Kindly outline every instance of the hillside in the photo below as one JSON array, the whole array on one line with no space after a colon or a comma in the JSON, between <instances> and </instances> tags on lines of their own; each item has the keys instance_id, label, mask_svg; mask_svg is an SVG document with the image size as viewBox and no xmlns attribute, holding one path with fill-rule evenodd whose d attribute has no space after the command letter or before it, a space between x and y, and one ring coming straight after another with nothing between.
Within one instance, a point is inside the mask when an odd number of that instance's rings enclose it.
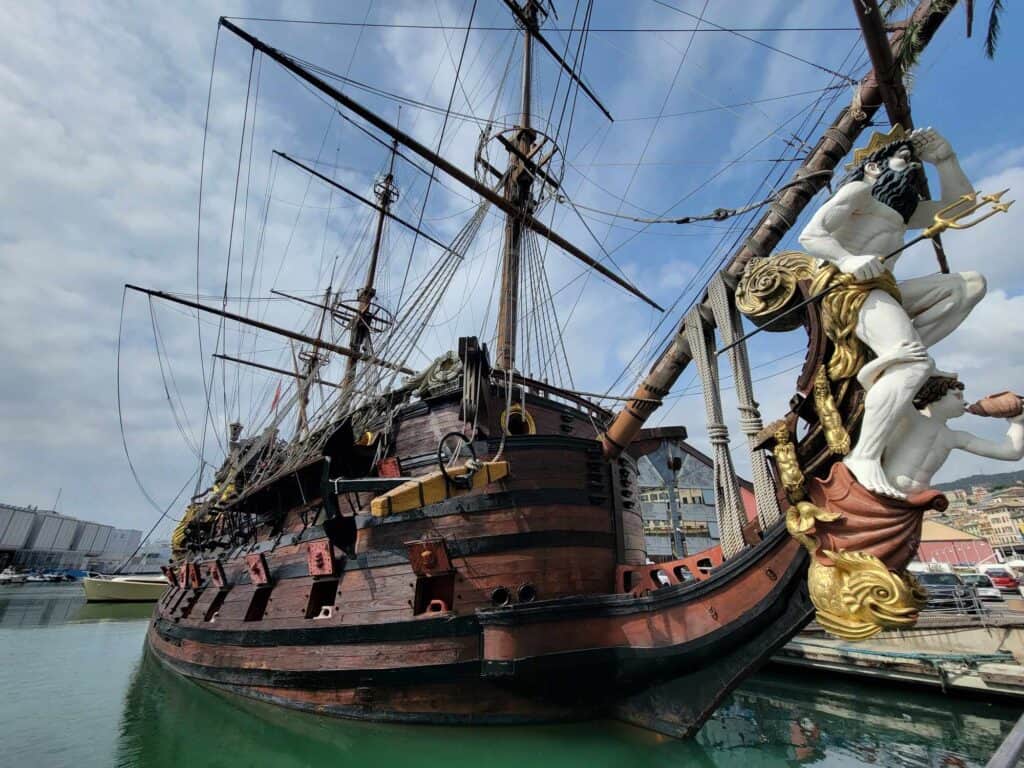
<instances>
[{"instance_id":1,"label":"hillside","mask_svg":"<svg viewBox=\"0 0 1024 768\"><path fill-rule=\"evenodd\" d=\"M1024 480L1024 470L992 474L975 474L950 482L934 485L937 490L949 490L962 489L968 491L974 486L979 485L991 488L998 485L1007 486Z\"/></svg>"}]
</instances>

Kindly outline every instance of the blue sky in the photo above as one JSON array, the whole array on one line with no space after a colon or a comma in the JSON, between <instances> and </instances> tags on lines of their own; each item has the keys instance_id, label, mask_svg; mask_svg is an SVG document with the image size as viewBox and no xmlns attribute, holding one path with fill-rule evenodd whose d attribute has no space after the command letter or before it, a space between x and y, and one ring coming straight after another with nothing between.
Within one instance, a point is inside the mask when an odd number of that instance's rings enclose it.
<instances>
[{"instance_id":1,"label":"blue sky","mask_svg":"<svg viewBox=\"0 0 1024 768\"><path fill-rule=\"evenodd\" d=\"M48 506L62 487L62 512L145 528L156 514L137 488L123 454L114 379L123 282L195 293L197 200L216 19L222 14L363 22L465 26L470 0L352 3L198 3L187 6L22 4L8 8L11 43L0 57L0 107L6 163L0 227L2 354L0 499ZM726 32L591 33L582 70L617 120L611 124L581 98L567 142L565 188L578 204L622 213L688 216L766 196L763 180L787 179L785 159L799 156L823 109L825 126L853 93L829 71L860 78L867 70L849 2L673 2L668 4L725 28L815 27L818 31L743 32L813 65ZM322 170L366 193L387 154L268 60L259 69L259 100L251 93L247 126L256 114L255 138L244 146L240 193L234 193L251 49L221 31L206 138L199 268L200 292L219 297L226 279L265 298L272 287L311 294L324 288L331 263L353 270L365 245L366 213L295 170L271 165L272 148L323 161ZM917 124L935 126L951 140L969 175L983 187L1012 186L1024 196L1024 113L1019 104L1023 15L1008 7L997 61L984 59L981 40L988 3L980 3L974 39L965 39L963 8L954 11L914 72L911 97ZM194 317L132 296L126 301L120 387L125 438L143 486L160 505L169 502L197 463L188 443L198 441L205 403ZM270 24L248 20L239 24L269 43L358 81L430 104L448 103L463 31ZM959 332L934 352L941 366L961 371L971 396L1021 387L1024 302L1016 241L1023 205L1001 221L946 239L954 269L979 269L990 278L990 294ZM576 387L590 391L628 392L650 355L631 360L661 316L553 249L544 260L558 304ZM646 228L585 212L587 227L566 206L557 206L553 227L621 272L664 305L685 307L746 221ZM491 215L411 361L418 367L466 333L493 334L493 297L500 220ZM513 112L513 96L492 99L516 37L509 31L473 32L452 109L480 116ZM784 408L803 344L798 334L764 335L752 351L765 419ZM596 0L592 27L692 28L697 20L653 2ZM264 417L278 378L255 373L235 387L232 369L215 388L213 424L256 410ZM444 240L467 220L473 197L441 175L423 212L426 229ZM657 422L685 424L702 445L702 402L687 371ZM278 340L229 331L228 348L289 368L291 351ZM381 289L384 300L395 299L412 240L393 226ZM445 156L470 170L478 124L454 118L445 130ZM399 214L417 220L427 180L401 161ZM442 118L406 104L401 124L425 143L436 146ZM246 307L271 320L302 328L314 319L292 303L276 301ZM557 72L539 52L537 114L546 118ZM510 26L507 12L497 0L479 0L473 26ZM940 480L1006 465L963 457L950 461ZM899 278L935 271L926 248L901 260ZM352 89L351 95L390 118L398 116L395 101ZM409 274L421 276L438 253L420 242ZM961 426L997 438L1003 425L964 420ZM560 0L558 27L569 27L575 3ZM204 355L216 344L217 325L203 324ZM154 325L163 355L154 353ZM550 35L560 49L566 36Z\"/></svg>"}]
</instances>

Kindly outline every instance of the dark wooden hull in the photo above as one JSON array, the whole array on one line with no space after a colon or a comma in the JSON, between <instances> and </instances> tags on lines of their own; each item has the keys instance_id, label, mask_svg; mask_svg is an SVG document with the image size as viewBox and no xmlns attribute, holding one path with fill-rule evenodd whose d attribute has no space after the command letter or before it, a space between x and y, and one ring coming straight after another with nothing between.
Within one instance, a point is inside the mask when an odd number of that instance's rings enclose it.
<instances>
[{"instance_id":1,"label":"dark wooden hull","mask_svg":"<svg viewBox=\"0 0 1024 768\"><path fill-rule=\"evenodd\" d=\"M388 517L356 516L351 551L341 554L322 498L289 513L277 530L260 531L256 544L197 558L194 581L169 590L158 604L147 638L157 658L178 673L223 690L303 710L366 720L433 723L531 723L614 716L677 735L688 735L709 716L723 696L811 618L803 591L807 557L779 524L760 543L696 581L671 584L621 584L624 567L646 579L634 459L607 463L594 436L563 433L506 438L503 447L510 476L476 490ZM422 610L423 577L410 558L410 542L440 541L451 566L449 592L434 611ZM671 680L688 681L684 701L670 712L659 702ZM424 452L423 430L402 423L406 454ZM245 560L263 554L269 583L256 584ZM537 407L538 418L583 430L557 410ZM344 494L333 501L343 510L365 509L369 499ZM311 553L319 546L332 553L327 574L314 567ZM208 570L215 557L223 571L223 587L214 583ZM446 430L442 401L433 412L435 432ZM495 605L496 595L508 595L508 605ZM485 447L492 456L499 446L494 441Z\"/></svg>"}]
</instances>

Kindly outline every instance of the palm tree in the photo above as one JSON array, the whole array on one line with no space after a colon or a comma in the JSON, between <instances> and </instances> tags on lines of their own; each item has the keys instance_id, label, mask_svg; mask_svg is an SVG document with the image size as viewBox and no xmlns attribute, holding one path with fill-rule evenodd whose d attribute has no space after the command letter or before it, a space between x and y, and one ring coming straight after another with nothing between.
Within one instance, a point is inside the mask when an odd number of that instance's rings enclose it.
<instances>
[{"instance_id":1,"label":"palm tree","mask_svg":"<svg viewBox=\"0 0 1024 768\"><path fill-rule=\"evenodd\" d=\"M986 56L990 59L994 59L997 47L1000 30L1000 18L1005 9L1004 0L992 0L989 11L986 35L984 44ZM912 24L907 27L904 36L904 42L897 56L897 60L904 72L908 71L916 62L921 47L918 41L918 29ZM910 0L890 0L885 4L884 9L887 20L891 18L897 11L909 5ZM974 12L974 0L965 0L965 7L967 19L966 33L968 38L972 36ZM938 2L947 2L951 5L956 0L938 0Z\"/></svg>"},{"instance_id":2,"label":"palm tree","mask_svg":"<svg viewBox=\"0 0 1024 768\"><path fill-rule=\"evenodd\" d=\"M1004 5L1003 0L992 0L989 16L988 25L986 34L985 45L986 56L990 59L994 58L1000 31L1000 17L1004 9ZM970 9L974 2L968 2L968 9Z\"/></svg>"}]
</instances>

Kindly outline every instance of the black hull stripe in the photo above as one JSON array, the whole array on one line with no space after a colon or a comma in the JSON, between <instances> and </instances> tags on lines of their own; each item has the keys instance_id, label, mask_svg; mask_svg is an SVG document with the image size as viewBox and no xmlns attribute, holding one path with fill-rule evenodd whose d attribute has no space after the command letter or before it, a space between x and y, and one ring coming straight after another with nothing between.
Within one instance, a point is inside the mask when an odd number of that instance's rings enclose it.
<instances>
[{"instance_id":1,"label":"black hull stripe","mask_svg":"<svg viewBox=\"0 0 1024 768\"><path fill-rule=\"evenodd\" d=\"M455 681L480 676L550 693L554 684L562 678L567 686L582 675L625 694L715 663L715 659L745 642L752 640L785 613L791 602L800 598L797 593L802 583L798 578L806 564L806 557L802 552L779 584L752 609L736 620L702 637L676 645L659 648L632 648L626 647L585 649L505 662L474 661L435 665L400 667L387 669L327 670L283 670L209 666L172 658L154 647L157 656L186 676L223 685L242 686L260 686L317 690L366 686L398 686ZM810 618L809 612L800 616L790 629L795 634ZM161 637L168 638L160 629L158 620L156 630Z\"/></svg>"},{"instance_id":2,"label":"black hull stripe","mask_svg":"<svg viewBox=\"0 0 1024 768\"><path fill-rule=\"evenodd\" d=\"M601 548L614 552L615 538L613 533L547 530L479 537L467 539L444 540L449 556L460 557L501 553L509 551L536 548L588 547ZM345 562L345 570L354 570L409 563L407 552L403 549L382 549L360 554Z\"/></svg>"},{"instance_id":3,"label":"black hull stripe","mask_svg":"<svg viewBox=\"0 0 1024 768\"><path fill-rule=\"evenodd\" d=\"M367 686L397 686L420 685L441 682L448 683L461 679L477 677L479 670L479 662L474 661L435 665L415 666L383 669L323 670L284 670L207 666L170 657L157 649L153 649L157 657L184 676L216 683L240 686L259 686L308 690L320 690L343 689Z\"/></svg>"},{"instance_id":4,"label":"black hull stripe","mask_svg":"<svg viewBox=\"0 0 1024 768\"><path fill-rule=\"evenodd\" d=\"M154 629L161 638L173 642L187 640L214 645L225 645L241 647L322 646L426 640L472 636L479 634L479 626L475 616L460 616L452 618L440 618L372 624L284 629L223 630L187 626L160 619L154 621Z\"/></svg>"},{"instance_id":5,"label":"black hull stripe","mask_svg":"<svg viewBox=\"0 0 1024 768\"><path fill-rule=\"evenodd\" d=\"M398 524L428 518L442 517L457 514L469 514L514 509L523 506L585 506L604 507L605 505L591 501L589 492L581 489L567 488L547 488L543 489L526 489L458 497L410 511L381 517L358 516L356 525L360 529ZM610 508L606 513L611 514Z\"/></svg>"},{"instance_id":6,"label":"black hull stripe","mask_svg":"<svg viewBox=\"0 0 1024 768\"><path fill-rule=\"evenodd\" d=\"M615 537L613 533L547 530L450 540L446 539L446 544L449 555L459 557L499 553L507 551L534 548L590 547L607 549L613 552L615 545ZM348 571L405 564L409 562L407 551L403 549L380 549L358 555L345 561L344 570ZM304 560L276 567L271 566L271 576L275 580L309 577L308 565ZM233 583L238 585L251 584L248 571L241 571Z\"/></svg>"}]
</instances>

